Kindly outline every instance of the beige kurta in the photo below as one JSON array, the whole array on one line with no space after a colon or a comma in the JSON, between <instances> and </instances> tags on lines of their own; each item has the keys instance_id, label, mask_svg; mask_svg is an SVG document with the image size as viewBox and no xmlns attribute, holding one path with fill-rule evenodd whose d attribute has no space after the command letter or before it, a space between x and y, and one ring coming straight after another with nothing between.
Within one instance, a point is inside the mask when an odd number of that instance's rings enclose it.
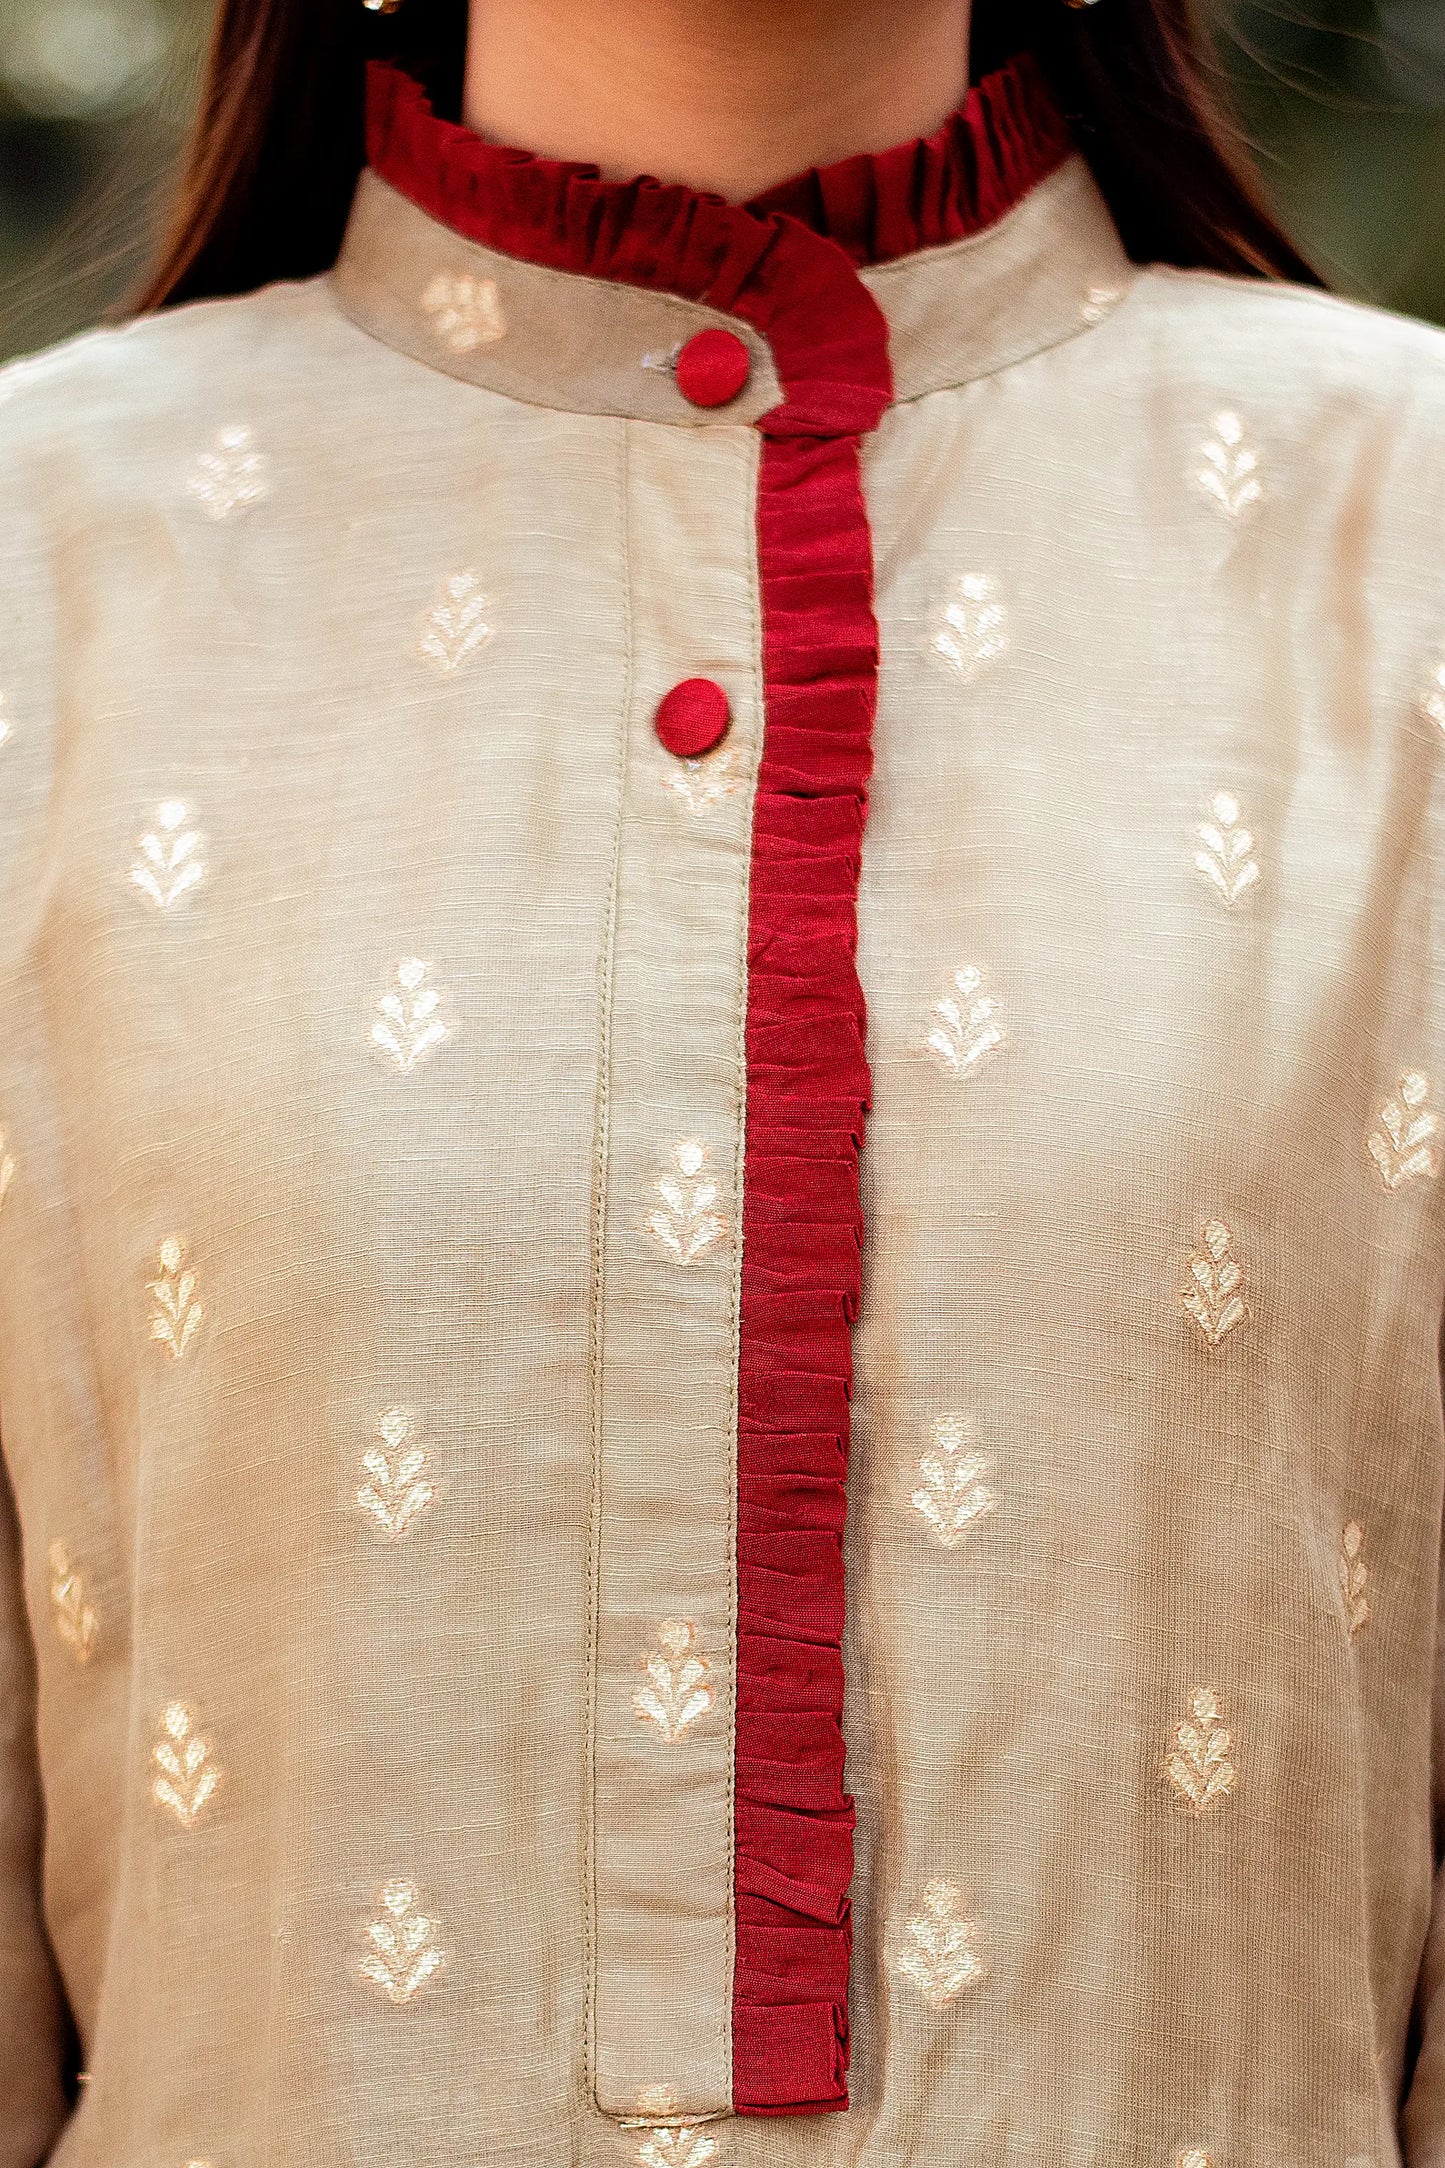
<instances>
[{"instance_id":1,"label":"beige kurta","mask_svg":"<svg viewBox=\"0 0 1445 2168\"><path fill-rule=\"evenodd\" d=\"M1403 2149L1422 2168L1445 2159L1445 2011L1431 2005L1433 1722L1441 1529L1442 776L1445 754L1445 342L1421 327L1303 292L1128 265L1087 168L1071 159L982 235L861 274L889 320L896 400L862 451L883 659L859 924L873 1090L848 1520L845 1740L857 1816L850 2109L771 2122L729 2115L735 1490L750 821L764 715L754 497L774 362L750 327L751 383L716 411L682 398L668 357L718 312L671 295L544 268L466 241L371 176L337 275L100 334L0 377L0 1419L18 1529L0 1637L0 2168L1177 2168L1391 2168L1419 2034ZM694 675L726 688L734 721L717 753L679 761L654 732L659 696ZM87 2078L70 2113L60 2094L68 2002Z\"/></svg>"}]
</instances>

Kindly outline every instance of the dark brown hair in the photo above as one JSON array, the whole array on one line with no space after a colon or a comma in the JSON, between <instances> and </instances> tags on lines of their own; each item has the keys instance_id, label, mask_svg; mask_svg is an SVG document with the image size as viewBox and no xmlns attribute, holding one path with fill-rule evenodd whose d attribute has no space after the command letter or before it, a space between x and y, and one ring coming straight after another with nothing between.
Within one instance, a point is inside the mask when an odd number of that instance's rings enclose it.
<instances>
[{"instance_id":1,"label":"dark brown hair","mask_svg":"<svg viewBox=\"0 0 1445 2168\"><path fill-rule=\"evenodd\" d=\"M359 0L221 0L196 122L169 231L139 303L142 308L250 290L273 280L313 276L334 262L363 154L363 76L368 55L390 51L423 68L456 103L463 59L468 0L405 0L393 17L368 13ZM1272 216L1220 87L1219 72L1191 0L1104 0L1078 8L1059 0L975 0L974 73L981 76L1026 44L1037 51L1134 259L1318 282Z\"/></svg>"}]
</instances>

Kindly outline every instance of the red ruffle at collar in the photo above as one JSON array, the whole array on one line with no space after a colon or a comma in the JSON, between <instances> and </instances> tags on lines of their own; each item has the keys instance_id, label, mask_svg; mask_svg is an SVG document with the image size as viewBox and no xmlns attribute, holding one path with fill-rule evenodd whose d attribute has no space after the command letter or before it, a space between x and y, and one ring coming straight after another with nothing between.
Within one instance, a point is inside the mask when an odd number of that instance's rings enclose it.
<instances>
[{"instance_id":1,"label":"red ruffle at collar","mask_svg":"<svg viewBox=\"0 0 1445 2168\"><path fill-rule=\"evenodd\" d=\"M593 166L545 158L490 143L466 127L437 118L421 85L393 64L373 63L369 77L368 154L373 170L422 209L469 238L523 258L705 298L720 261L756 248L777 217L784 215L837 244L854 266L875 265L970 236L995 222L1063 161L1073 147L1068 128L1034 56L1023 52L970 91L963 105L930 137L806 172L744 205L645 177L629 182L604 181Z\"/></svg>"}]
</instances>

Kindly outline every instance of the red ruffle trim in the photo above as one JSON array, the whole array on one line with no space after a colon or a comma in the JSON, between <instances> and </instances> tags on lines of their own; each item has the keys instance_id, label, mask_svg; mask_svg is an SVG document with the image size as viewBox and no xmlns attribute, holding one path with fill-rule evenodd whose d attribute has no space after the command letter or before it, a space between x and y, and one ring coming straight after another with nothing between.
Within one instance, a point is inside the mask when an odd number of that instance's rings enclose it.
<instances>
[{"instance_id":1,"label":"red ruffle trim","mask_svg":"<svg viewBox=\"0 0 1445 2168\"><path fill-rule=\"evenodd\" d=\"M1025 51L971 90L963 106L932 136L876 154L862 154L798 176L753 199L751 210L786 214L833 240L860 267L892 261L917 251L963 239L995 223L1072 152L1073 140L1036 58Z\"/></svg>"},{"instance_id":2,"label":"red ruffle trim","mask_svg":"<svg viewBox=\"0 0 1445 2168\"><path fill-rule=\"evenodd\" d=\"M842 1629L852 1347L861 1283L859 1160L870 1093L863 996L856 969L857 897L879 667L871 539L861 480L860 439L880 421L892 395L887 322L853 266L963 237L998 218L1067 155L1067 131L1029 59L989 79L934 139L804 176L749 207L648 180L607 184L593 170L499 148L432 116L421 88L394 68L373 67L370 86L370 161L386 181L463 235L538 263L667 291L738 316L769 341L785 396L764 418L758 516L766 720L753 834L746 1046L747 1104L741 1305L735 1863L734 2106L741 2115L796 2115L846 2108L853 1808L844 1786Z\"/></svg>"}]
</instances>

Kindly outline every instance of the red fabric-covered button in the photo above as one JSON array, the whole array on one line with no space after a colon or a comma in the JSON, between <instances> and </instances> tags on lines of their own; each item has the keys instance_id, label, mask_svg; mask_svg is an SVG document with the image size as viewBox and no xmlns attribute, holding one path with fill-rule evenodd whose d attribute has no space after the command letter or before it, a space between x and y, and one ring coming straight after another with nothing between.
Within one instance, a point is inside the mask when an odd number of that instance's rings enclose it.
<instances>
[{"instance_id":1,"label":"red fabric-covered button","mask_svg":"<svg viewBox=\"0 0 1445 2168\"><path fill-rule=\"evenodd\" d=\"M722 328L711 328L694 335L681 349L676 362L676 381L685 398L698 407L715 408L728 404L740 394L749 380L753 360L744 339Z\"/></svg>"},{"instance_id":2,"label":"red fabric-covered button","mask_svg":"<svg viewBox=\"0 0 1445 2168\"><path fill-rule=\"evenodd\" d=\"M655 720L656 733L664 747L678 758L697 758L713 750L726 735L732 718L727 693L714 681L699 678L685 681L673 688L660 703Z\"/></svg>"}]
</instances>

